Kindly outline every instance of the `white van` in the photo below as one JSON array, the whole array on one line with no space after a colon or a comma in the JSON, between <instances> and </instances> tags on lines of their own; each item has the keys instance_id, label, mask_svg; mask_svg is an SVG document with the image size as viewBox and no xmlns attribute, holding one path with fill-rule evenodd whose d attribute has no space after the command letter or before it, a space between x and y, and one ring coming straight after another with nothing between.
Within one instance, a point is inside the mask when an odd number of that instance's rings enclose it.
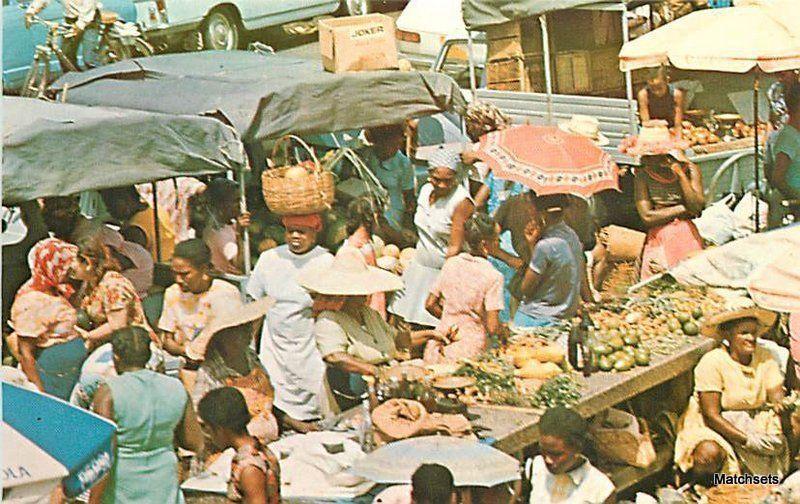
<instances>
[{"instance_id":1,"label":"white van","mask_svg":"<svg viewBox=\"0 0 800 504\"><path fill-rule=\"evenodd\" d=\"M461 8L461 0L410 0L397 21L397 30L398 48L402 56L410 61L415 68L427 70L435 60L444 42L450 38L466 38L467 32L463 19Z\"/></svg>"}]
</instances>

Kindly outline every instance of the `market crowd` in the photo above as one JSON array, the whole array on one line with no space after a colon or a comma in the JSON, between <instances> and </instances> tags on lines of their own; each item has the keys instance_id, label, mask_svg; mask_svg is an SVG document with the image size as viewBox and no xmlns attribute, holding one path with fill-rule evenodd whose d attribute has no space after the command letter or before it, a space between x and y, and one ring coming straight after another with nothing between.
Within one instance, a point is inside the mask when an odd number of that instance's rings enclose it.
<instances>
[{"instance_id":1,"label":"market crowd","mask_svg":"<svg viewBox=\"0 0 800 504\"><path fill-rule=\"evenodd\" d=\"M108 189L99 196L104 218L86 218L76 197L49 198L22 207L29 236L20 244L3 248L6 343L25 378L40 391L91 409L117 423L116 460L110 476L92 489L90 502L181 502L175 444L199 454L234 448L228 499L251 503L280 502L280 465L266 445L288 431L303 433L320 429L320 420L358 404L381 367L405 354L434 365L472 358L505 342L509 327L542 327L573 319L584 304L601 302L603 285L613 262L608 246L621 227L598 211L604 197L591 204L566 194L539 196L522 185L495 177L477 153L479 137L511 126L511 120L492 105L471 103L464 119L472 145L461 152L443 147L430 154L426 180L420 185L404 148L414 123L369 129L364 159L389 196L383 209L369 196L354 197L346 206L346 236L334 246L323 244L324 215L283 215L284 243L263 251L242 288L228 280L245 271L242 234L254 220L240 209L237 183L226 179L161 181L156 196L149 186ZM674 458L681 474L700 481L716 472L788 474L790 447L779 415L785 380L777 362L754 341L774 326L776 314L753 310L730 313L708 322L705 332L723 344L702 357L695 371L694 393L678 428ZM625 231L642 243L635 255L642 281L667 270L704 248L693 221L705 208L701 171L682 154L685 145L674 129L682 120L682 96L669 88L664 72L657 72L639 95L643 126L639 136L623 141L623 151L642 160L632 177L635 207L643 228ZM614 485L586 458L586 421L569 408L547 410L540 422L540 454L528 462L524 480L530 502L603 502L614 498ZM771 95L784 108L772 143L771 184L789 200L800 200L800 85L791 77ZM452 499L452 475L442 466L421 466L411 488L392 490L400 497L377 497L377 502L444 503ZM567 132L588 136L598 147L607 143L593 118L577 116L558 125ZM379 268L378 251L394 247L392 268Z\"/></svg>"}]
</instances>

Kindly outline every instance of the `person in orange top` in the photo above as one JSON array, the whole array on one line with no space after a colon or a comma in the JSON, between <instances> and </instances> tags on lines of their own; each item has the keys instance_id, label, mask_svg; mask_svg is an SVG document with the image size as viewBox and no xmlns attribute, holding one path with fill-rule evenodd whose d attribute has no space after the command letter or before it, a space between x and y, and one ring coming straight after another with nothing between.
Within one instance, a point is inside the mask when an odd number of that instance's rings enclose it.
<instances>
[{"instance_id":1,"label":"person in orange top","mask_svg":"<svg viewBox=\"0 0 800 504\"><path fill-rule=\"evenodd\" d=\"M158 232L158 242L160 249L157 245L155 221L155 211L143 201L134 186L130 186L104 190L101 194L105 205L110 215L121 224L121 232L127 240L141 245L148 249L156 261L169 261L172 257L175 244L175 233L169 215L160 208L158 214L159 225Z\"/></svg>"},{"instance_id":2,"label":"person in orange top","mask_svg":"<svg viewBox=\"0 0 800 504\"><path fill-rule=\"evenodd\" d=\"M9 323L15 331L19 346L19 359L22 370L30 381L41 391L66 400L79 377L81 365L86 357L86 349L76 330L77 314L70 302L74 289L68 280L69 268L78 252L76 246L55 238L48 238L37 243L31 250L28 258L32 276L17 292L11 308L11 316Z\"/></svg>"}]
</instances>

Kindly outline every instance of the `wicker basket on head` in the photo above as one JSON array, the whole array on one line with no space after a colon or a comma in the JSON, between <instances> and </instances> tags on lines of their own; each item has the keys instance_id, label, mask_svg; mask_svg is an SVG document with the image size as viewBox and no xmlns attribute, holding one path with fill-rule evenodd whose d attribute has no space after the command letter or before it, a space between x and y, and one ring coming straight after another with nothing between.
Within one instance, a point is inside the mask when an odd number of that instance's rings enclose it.
<instances>
[{"instance_id":1,"label":"wicker basket on head","mask_svg":"<svg viewBox=\"0 0 800 504\"><path fill-rule=\"evenodd\" d=\"M265 170L262 175L262 193L266 204L271 211L280 215L302 215L316 213L329 210L334 202L335 188L334 176L332 172L323 169L313 151L302 139L292 135L287 135L276 141L271 157L274 159L282 142L294 140L309 153L311 160L292 166L287 166ZM287 171L300 167L306 170L305 176L286 177Z\"/></svg>"}]
</instances>

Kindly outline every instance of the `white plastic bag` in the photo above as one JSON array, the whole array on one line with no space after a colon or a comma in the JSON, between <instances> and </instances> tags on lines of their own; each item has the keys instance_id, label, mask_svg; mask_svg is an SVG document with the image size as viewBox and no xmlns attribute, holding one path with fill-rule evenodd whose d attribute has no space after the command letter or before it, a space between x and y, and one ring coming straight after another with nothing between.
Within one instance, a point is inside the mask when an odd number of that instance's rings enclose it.
<instances>
[{"instance_id":1,"label":"white plastic bag","mask_svg":"<svg viewBox=\"0 0 800 504\"><path fill-rule=\"evenodd\" d=\"M752 234L755 230L756 201L758 201L759 227L762 231L767 229L769 207L768 203L762 200L758 200L754 194L751 192L747 192L733 210L738 222L734 234L734 239L738 239Z\"/></svg>"},{"instance_id":2,"label":"white plastic bag","mask_svg":"<svg viewBox=\"0 0 800 504\"><path fill-rule=\"evenodd\" d=\"M737 217L729 206L736 197L730 194L707 207L698 218L692 220L697 228L700 235L703 239L716 245L721 245L732 240L739 223Z\"/></svg>"}]
</instances>

